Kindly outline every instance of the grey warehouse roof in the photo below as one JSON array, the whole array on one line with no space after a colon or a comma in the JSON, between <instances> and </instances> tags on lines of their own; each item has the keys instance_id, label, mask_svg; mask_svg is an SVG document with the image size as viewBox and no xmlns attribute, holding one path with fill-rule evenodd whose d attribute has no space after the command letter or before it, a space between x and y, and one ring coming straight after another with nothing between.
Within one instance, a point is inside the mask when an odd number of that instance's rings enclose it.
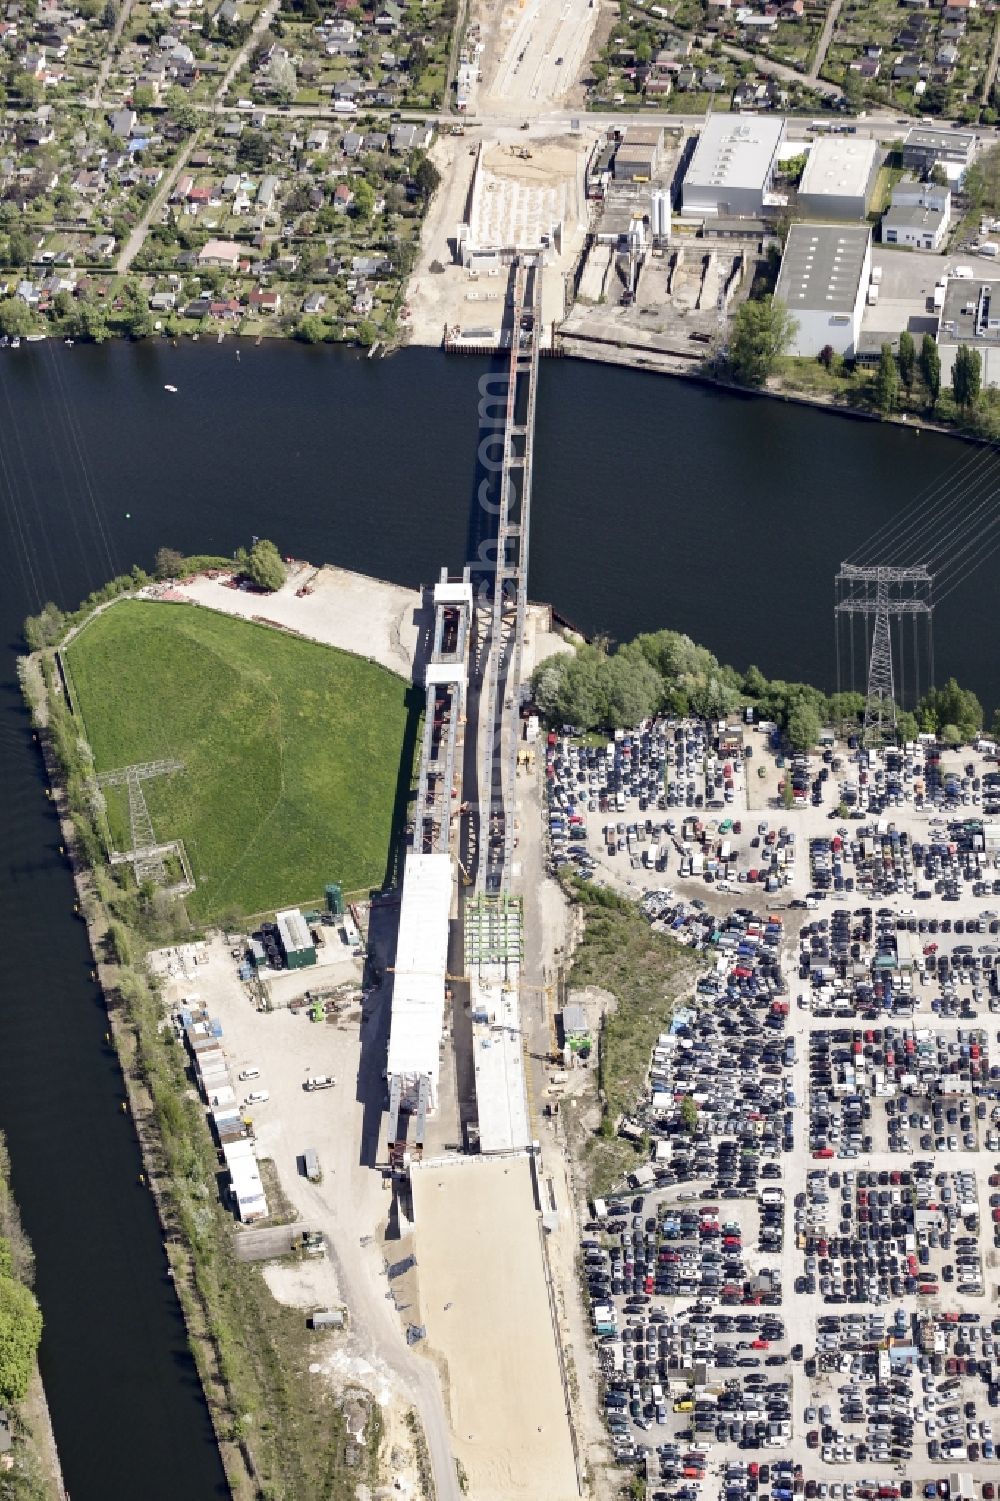
<instances>
[{"instance_id":1,"label":"grey warehouse roof","mask_svg":"<svg viewBox=\"0 0 1000 1501\"><path fill-rule=\"evenodd\" d=\"M975 133L971 131L944 130L925 126L913 126L907 133L904 145L942 151L971 150L975 142Z\"/></svg>"},{"instance_id":2,"label":"grey warehouse roof","mask_svg":"<svg viewBox=\"0 0 1000 1501\"><path fill-rule=\"evenodd\" d=\"M1000 346L1000 282L976 281L967 279L951 278L948 282L939 328L938 343L952 344L969 341L981 345Z\"/></svg>"},{"instance_id":3,"label":"grey warehouse roof","mask_svg":"<svg viewBox=\"0 0 1000 1501\"><path fill-rule=\"evenodd\" d=\"M799 186L800 195L826 195L862 197L866 194L872 175L879 146L873 139L832 137L820 137L812 146Z\"/></svg>"},{"instance_id":4,"label":"grey warehouse roof","mask_svg":"<svg viewBox=\"0 0 1000 1501\"><path fill-rule=\"evenodd\" d=\"M768 184L771 167L784 130L784 118L761 116L735 117L715 114L711 117L702 130L685 178L685 186L718 188L737 187L762 189Z\"/></svg>"},{"instance_id":5,"label":"grey warehouse roof","mask_svg":"<svg viewBox=\"0 0 1000 1501\"><path fill-rule=\"evenodd\" d=\"M947 216L944 210L918 205L894 204L886 211L882 223L883 236L887 228L912 228L935 232Z\"/></svg>"},{"instance_id":6,"label":"grey warehouse roof","mask_svg":"<svg viewBox=\"0 0 1000 1501\"><path fill-rule=\"evenodd\" d=\"M865 226L794 224L789 231L775 293L791 310L839 312L850 312L854 309L871 231Z\"/></svg>"}]
</instances>

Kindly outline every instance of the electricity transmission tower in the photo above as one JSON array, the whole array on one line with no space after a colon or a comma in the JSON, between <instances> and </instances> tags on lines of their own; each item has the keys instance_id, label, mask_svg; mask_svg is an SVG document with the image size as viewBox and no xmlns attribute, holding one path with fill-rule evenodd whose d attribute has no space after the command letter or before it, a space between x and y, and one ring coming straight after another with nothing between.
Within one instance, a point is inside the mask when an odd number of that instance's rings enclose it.
<instances>
[{"instance_id":1,"label":"electricity transmission tower","mask_svg":"<svg viewBox=\"0 0 1000 1501\"><path fill-rule=\"evenodd\" d=\"M861 685L855 674L854 622L859 617L863 627L863 659L865 703L864 744L875 745L895 733L898 689L898 707L914 706L933 683L933 578L927 566L898 568L885 565L860 566L843 563L836 578L835 620L837 632L837 691L856 691ZM906 662L906 633L903 626L908 618L912 623L912 657ZM843 625L848 627L849 662L845 663L842 652ZM893 622L896 626L896 648L893 652ZM845 683L844 666L850 666Z\"/></svg>"},{"instance_id":2,"label":"electricity transmission tower","mask_svg":"<svg viewBox=\"0 0 1000 1501\"><path fill-rule=\"evenodd\" d=\"M153 762L134 764L99 775L97 779L100 787L125 785L128 793L131 845L125 856L133 865L137 885L149 880L161 885L167 882L162 846L157 845L141 782L175 771L183 770L183 763L177 760L166 759Z\"/></svg>"},{"instance_id":3,"label":"electricity transmission tower","mask_svg":"<svg viewBox=\"0 0 1000 1501\"><path fill-rule=\"evenodd\" d=\"M887 738L895 739L896 728L896 712L889 616L889 597L888 584L880 569L876 587L876 608L871 656L869 666L863 738L864 746L882 745Z\"/></svg>"}]
</instances>

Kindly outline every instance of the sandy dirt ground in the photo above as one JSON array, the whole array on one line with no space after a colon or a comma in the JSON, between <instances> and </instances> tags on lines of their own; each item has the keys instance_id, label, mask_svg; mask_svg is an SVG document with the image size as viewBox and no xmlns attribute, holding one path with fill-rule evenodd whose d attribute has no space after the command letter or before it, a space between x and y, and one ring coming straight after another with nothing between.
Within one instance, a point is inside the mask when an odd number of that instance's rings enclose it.
<instances>
[{"instance_id":1,"label":"sandy dirt ground","mask_svg":"<svg viewBox=\"0 0 1000 1501\"><path fill-rule=\"evenodd\" d=\"M249 619L264 619L307 637L370 659L409 679L418 640L417 614L421 605L420 592L327 565L317 569L308 564L298 564L289 569L289 576L280 590L266 596L229 587L223 578L196 577L188 583L167 586L157 585L145 592L145 597L191 601L219 611ZM307 586L311 592L298 597L297 590Z\"/></svg>"},{"instance_id":2,"label":"sandy dirt ground","mask_svg":"<svg viewBox=\"0 0 1000 1501\"><path fill-rule=\"evenodd\" d=\"M547 1501L574 1501L579 1492L556 1350L528 1158L466 1159L418 1167L412 1174L420 1306L430 1346L445 1362L454 1448L468 1479L468 1493L478 1501L509 1501L515 1497L545 1497Z\"/></svg>"},{"instance_id":3,"label":"sandy dirt ground","mask_svg":"<svg viewBox=\"0 0 1000 1501\"><path fill-rule=\"evenodd\" d=\"M407 292L409 343L440 346L446 326L500 328L505 306L507 271L502 267L496 277L473 277L455 261L454 244L458 227L465 217L481 132L470 124L464 137L441 137L430 152L442 175L442 185L433 199L423 230L420 252ZM547 329L564 316L564 276L573 265L585 238L588 215L583 177L585 161L596 132L582 116L580 133L553 136L551 126L533 125L527 133L516 126L491 128L485 154L487 171L499 185L519 183L530 189L566 182L563 252L548 251L543 282L543 325ZM511 148L531 150L530 161L514 156Z\"/></svg>"},{"instance_id":4,"label":"sandy dirt ground","mask_svg":"<svg viewBox=\"0 0 1000 1501\"><path fill-rule=\"evenodd\" d=\"M450 1451L447 1420L435 1367L406 1346L402 1325L390 1298L380 1240L392 1207L381 1173L373 1167L384 1104L385 1010L381 993L337 1023L311 1023L304 1012L258 1012L238 978L227 942L219 939L156 962L169 1006L196 996L223 1028L222 1045L233 1076L251 1063L262 1072L249 1088L268 1091L269 1100L251 1108L259 1157L272 1159L282 1187L303 1224L324 1234L328 1257L300 1267L276 1262L266 1272L270 1289L281 1301L306 1309L344 1303L350 1315L348 1332L317 1337L315 1361L339 1394L350 1381L365 1385L387 1413L404 1413L415 1406L427 1439L439 1501L459 1501L456 1473ZM300 1160L307 1146L318 1152L323 1181L311 1184L302 1174ZM334 1075L336 1088L308 1094L302 1087L306 1077L317 1074ZM301 971L302 990L315 983L316 970Z\"/></svg>"}]
</instances>

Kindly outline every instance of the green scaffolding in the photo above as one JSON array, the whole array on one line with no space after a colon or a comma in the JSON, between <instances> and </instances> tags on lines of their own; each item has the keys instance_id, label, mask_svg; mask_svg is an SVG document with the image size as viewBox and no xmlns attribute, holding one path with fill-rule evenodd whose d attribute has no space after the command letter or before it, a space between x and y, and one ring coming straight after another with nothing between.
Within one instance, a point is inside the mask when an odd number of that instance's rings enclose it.
<instances>
[{"instance_id":1,"label":"green scaffolding","mask_svg":"<svg viewBox=\"0 0 1000 1501\"><path fill-rule=\"evenodd\" d=\"M464 911L464 951L467 972L474 966L481 968L488 965L520 966L523 959L523 907L521 898L502 893L498 895L485 895L467 898Z\"/></svg>"}]
</instances>

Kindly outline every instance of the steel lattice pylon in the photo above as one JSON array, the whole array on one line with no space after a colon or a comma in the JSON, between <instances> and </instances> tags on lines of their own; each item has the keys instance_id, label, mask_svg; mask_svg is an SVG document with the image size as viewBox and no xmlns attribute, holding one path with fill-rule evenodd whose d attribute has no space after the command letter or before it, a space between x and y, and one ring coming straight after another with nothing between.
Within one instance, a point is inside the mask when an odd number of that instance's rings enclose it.
<instances>
[{"instance_id":1,"label":"steel lattice pylon","mask_svg":"<svg viewBox=\"0 0 1000 1501\"><path fill-rule=\"evenodd\" d=\"M879 570L876 591L876 605L873 640L868 676L863 737L865 746L880 745L888 738L895 739L896 725L896 711L889 618L889 601L888 580L884 575L884 570Z\"/></svg>"},{"instance_id":2,"label":"steel lattice pylon","mask_svg":"<svg viewBox=\"0 0 1000 1501\"><path fill-rule=\"evenodd\" d=\"M835 581L835 616L837 655L837 692L865 690L864 741L871 745L896 732L898 709L915 708L934 680L933 621L933 576L925 565L897 567L884 564L862 565L843 563ZM859 664L862 676L855 678L855 620L861 624L863 653ZM846 662L842 657L842 646L848 649ZM912 650L908 641L912 625Z\"/></svg>"},{"instance_id":3,"label":"steel lattice pylon","mask_svg":"<svg viewBox=\"0 0 1000 1501\"><path fill-rule=\"evenodd\" d=\"M132 863L137 884L150 881L163 885L167 879L162 847L157 844L148 808L142 787L142 781L184 769L184 763L175 759L164 759L154 762L138 763L101 774L96 779L100 787L126 784L128 796L131 842L127 857Z\"/></svg>"}]
</instances>

